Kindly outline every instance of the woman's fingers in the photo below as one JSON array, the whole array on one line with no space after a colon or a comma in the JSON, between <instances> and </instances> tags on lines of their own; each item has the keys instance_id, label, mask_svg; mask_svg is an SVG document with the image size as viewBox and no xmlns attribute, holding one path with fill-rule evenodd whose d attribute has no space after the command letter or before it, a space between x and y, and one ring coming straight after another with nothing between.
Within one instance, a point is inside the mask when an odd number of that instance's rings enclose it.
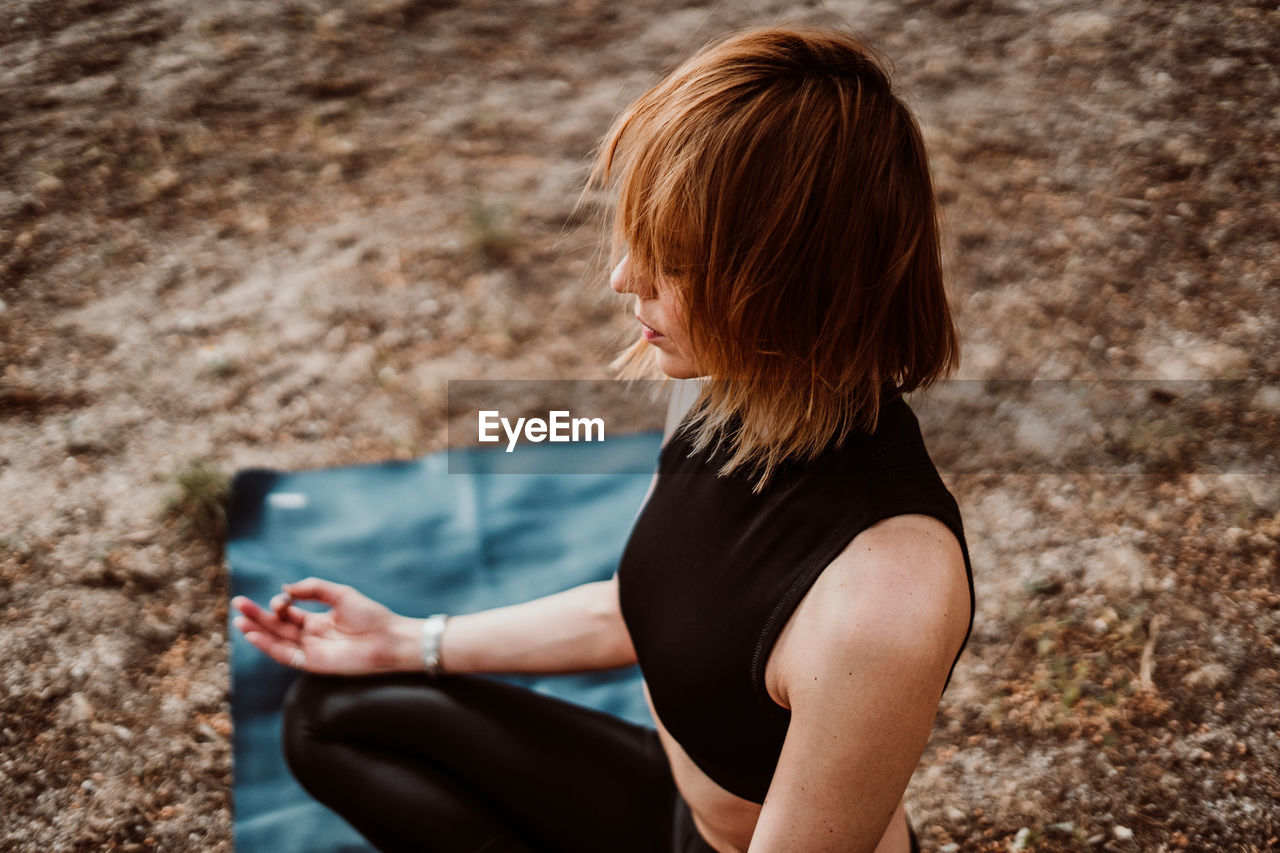
<instances>
[{"instance_id":1,"label":"woman's fingers","mask_svg":"<svg viewBox=\"0 0 1280 853\"><path fill-rule=\"evenodd\" d=\"M319 602L332 607L338 605L342 598L352 591L351 587L311 577L294 583L284 585L284 592L297 600L310 600Z\"/></svg>"},{"instance_id":2,"label":"woman's fingers","mask_svg":"<svg viewBox=\"0 0 1280 853\"><path fill-rule=\"evenodd\" d=\"M286 621L274 612L264 609L251 600L243 597L236 597L232 602L233 606L242 614L242 618L248 621L250 630L259 630L265 633L274 635L283 640L297 643L305 626L305 615L299 610L292 611L300 617L295 621ZM239 628L239 618L236 623Z\"/></svg>"},{"instance_id":3,"label":"woman's fingers","mask_svg":"<svg viewBox=\"0 0 1280 853\"><path fill-rule=\"evenodd\" d=\"M232 600L233 605L242 615L255 622L266 626L278 624L279 620L274 613L248 598L238 597Z\"/></svg>"},{"instance_id":4,"label":"woman's fingers","mask_svg":"<svg viewBox=\"0 0 1280 853\"><path fill-rule=\"evenodd\" d=\"M306 624L306 612L292 607L294 597L287 593L280 593L273 597L269 603L270 609L282 623L293 624L302 627Z\"/></svg>"},{"instance_id":5,"label":"woman's fingers","mask_svg":"<svg viewBox=\"0 0 1280 853\"><path fill-rule=\"evenodd\" d=\"M298 644L285 641L273 635L254 630L250 630L245 633L246 640L268 656L279 663L298 669L306 670L311 668L312 662L307 660L307 656L303 650Z\"/></svg>"}]
</instances>

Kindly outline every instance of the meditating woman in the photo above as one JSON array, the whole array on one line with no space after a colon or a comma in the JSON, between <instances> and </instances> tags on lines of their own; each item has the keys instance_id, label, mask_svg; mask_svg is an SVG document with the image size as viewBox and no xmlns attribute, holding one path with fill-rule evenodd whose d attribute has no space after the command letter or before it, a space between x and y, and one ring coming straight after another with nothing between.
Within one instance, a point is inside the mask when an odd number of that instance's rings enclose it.
<instances>
[{"instance_id":1,"label":"meditating woman","mask_svg":"<svg viewBox=\"0 0 1280 853\"><path fill-rule=\"evenodd\" d=\"M822 30L764 29L734 36L686 62L621 115L602 146L592 183L615 190L613 289L628 296L638 321L637 340L618 361L623 374L696 379L697 398L670 434L614 578L521 604L457 617L404 618L347 587L312 578L289 586L267 609L237 598L237 624L253 645L280 662L305 670L286 701L285 748L290 767L306 788L383 850L612 852L623 851L906 851L917 846L901 802L972 620L972 580L958 507L937 474L903 394L929 384L953 368L959 352L941 276L934 196L920 130L872 53L847 34ZM639 662L656 729L639 726L475 673L568 672L617 667ZM323 614L295 608L297 599L329 605Z\"/></svg>"}]
</instances>

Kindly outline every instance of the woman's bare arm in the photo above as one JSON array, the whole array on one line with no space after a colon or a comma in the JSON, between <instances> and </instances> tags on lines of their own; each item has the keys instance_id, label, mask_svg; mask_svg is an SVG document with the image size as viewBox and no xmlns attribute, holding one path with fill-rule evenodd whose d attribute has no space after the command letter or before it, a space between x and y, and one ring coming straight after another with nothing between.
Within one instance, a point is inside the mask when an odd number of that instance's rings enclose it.
<instances>
[{"instance_id":1,"label":"woman's bare arm","mask_svg":"<svg viewBox=\"0 0 1280 853\"><path fill-rule=\"evenodd\" d=\"M824 572L783 631L793 633L786 647L774 647L780 656L775 686L779 699L792 713L782 752L750 843L750 853L793 851L845 853L875 850L896 810L927 742L946 677L965 636L969 612L968 588L962 551L953 534L936 518L911 515L892 518L862 532Z\"/></svg>"},{"instance_id":2,"label":"woman's bare arm","mask_svg":"<svg viewBox=\"0 0 1280 853\"><path fill-rule=\"evenodd\" d=\"M447 624L439 647L442 667L447 672L564 672L611 668L633 663L636 657L619 610L616 579L590 583L520 604L452 617ZM422 641L423 620L399 615L348 586L311 577L290 585L265 608L244 597L235 597L236 624L250 643L280 663L314 672L353 675L423 670ZM306 612L292 603L303 600L319 602L331 608L323 613Z\"/></svg>"},{"instance_id":3,"label":"woman's bare arm","mask_svg":"<svg viewBox=\"0 0 1280 853\"><path fill-rule=\"evenodd\" d=\"M616 579L590 583L528 602L450 618L441 640L441 665L446 672L569 672L612 668L634 663L637 657L619 611ZM403 651L405 668L421 667L418 642L422 620L405 620L400 633L406 640Z\"/></svg>"}]
</instances>

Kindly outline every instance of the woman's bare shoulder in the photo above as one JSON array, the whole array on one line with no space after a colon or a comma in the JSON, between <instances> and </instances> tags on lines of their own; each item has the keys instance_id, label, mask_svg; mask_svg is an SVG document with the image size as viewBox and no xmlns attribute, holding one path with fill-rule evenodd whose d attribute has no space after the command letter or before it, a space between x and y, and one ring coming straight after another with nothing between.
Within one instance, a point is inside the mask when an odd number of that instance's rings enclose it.
<instances>
[{"instance_id":1,"label":"woman's bare shoulder","mask_svg":"<svg viewBox=\"0 0 1280 853\"><path fill-rule=\"evenodd\" d=\"M953 532L941 521L930 516L912 514L886 518L857 535L825 569L803 599L785 628L786 649L779 661L777 689L785 698L789 685L833 655L865 655L877 652L913 661L937 674L939 692L964 640L970 619L970 593L963 553Z\"/></svg>"}]
</instances>

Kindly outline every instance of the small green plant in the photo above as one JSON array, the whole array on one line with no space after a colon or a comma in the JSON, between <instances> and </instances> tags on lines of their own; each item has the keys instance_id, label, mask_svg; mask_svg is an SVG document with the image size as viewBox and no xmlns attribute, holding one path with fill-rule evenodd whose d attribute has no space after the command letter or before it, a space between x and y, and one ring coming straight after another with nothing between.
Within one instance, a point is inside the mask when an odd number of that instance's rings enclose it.
<instances>
[{"instance_id":1,"label":"small green plant","mask_svg":"<svg viewBox=\"0 0 1280 853\"><path fill-rule=\"evenodd\" d=\"M1084 682L1088 680L1092 672L1089 662L1085 660L1071 661L1070 658L1062 657L1054 660L1052 666L1055 678L1055 686L1061 698L1061 702L1064 709L1071 709L1081 697Z\"/></svg>"},{"instance_id":2,"label":"small green plant","mask_svg":"<svg viewBox=\"0 0 1280 853\"><path fill-rule=\"evenodd\" d=\"M205 539L212 543L222 543L226 527L226 505L229 494L229 476L210 460L197 458L188 461L171 476L173 488L165 503L164 518L177 520L185 534Z\"/></svg>"}]
</instances>

